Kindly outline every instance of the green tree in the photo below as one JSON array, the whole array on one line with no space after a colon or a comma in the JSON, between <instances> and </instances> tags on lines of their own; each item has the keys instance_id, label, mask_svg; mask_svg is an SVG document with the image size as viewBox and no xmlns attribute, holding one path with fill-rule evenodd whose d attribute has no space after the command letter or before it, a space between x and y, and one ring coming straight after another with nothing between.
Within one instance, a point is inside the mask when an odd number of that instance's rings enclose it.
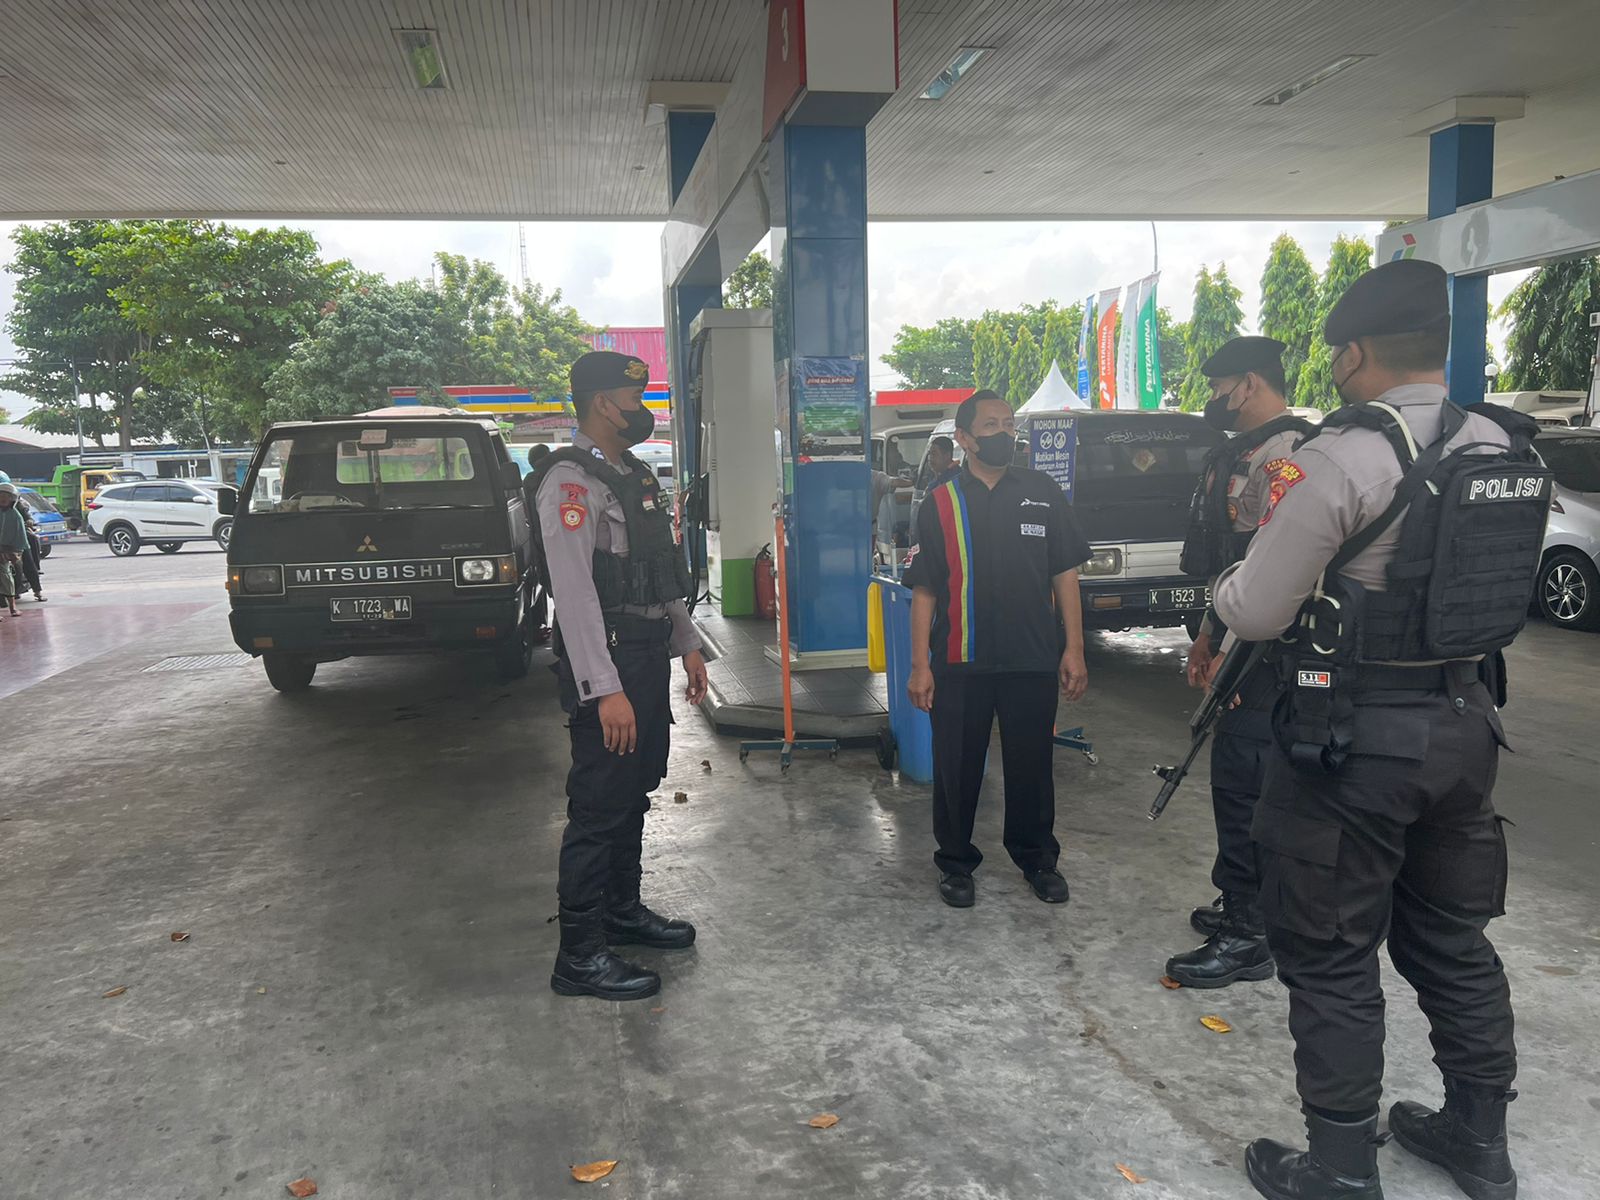
<instances>
[{"instance_id":1,"label":"green tree","mask_svg":"<svg viewBox=\"0 0 1600 1200\"><path fill-rule=\"evenodd\" d=\"M988 388L1003 397L1009 396L1010 378L1010 362L1013 350L1011 339L1003 326L997 322L989 322L989 352L992 363Z\"/></svg>"},{"instance_id":2,"label":"green tree","mask_svg":"<svg viewBox=\"0 0 1600 1200\"><path fill-rule=\"evenodd\" d=\"M770 259L765 253L757 251L748 256L734 271L723 285L724 307L741 309L758 308L771 308L773 299L773 267Z\"/></svg>"},{"instance_id":3,"label":"green tree","mask_svg":"<svg viewBox=\"0 0 1600 1200\"><path fill-rule=\"evenodd\" d=\"M953 318L945 318L926 328L904 325L896 333L893 347L882 360L897 372L910 388L973 387L976 349L974 340L976 321Z\"/></svg>"},{"instance_id":4,"label":"green tree","mask_svg":"<svg viewBox=\"0 0 1600 1200\"><path fill-rule=\"evenodd\" d=\"M1286 394L1293 397L1301 368L1308 358L1317 329L1318 286L1315 274L1304 252L1295 240L1286 233L1280 235L1272 244L1261 282L1260 328L1263 335L1281 340L1287 346L1283 356L1286 379Z\"/></svg>"},{"instance_id":5,"label":"green tree","mask_svg":"<svg viewBox=\"0 0 1600 1200\"><path fill-rule=\"evenodd\" d=\"M0 425L11 424L11 415L8 409L0 405Z\"/></svg>"},{"instance_id":6,"label":"green tree","mask_svg":"<svg viewBox=\"0 0 1600 1200\"><path fill-rule=\"evenodd\" d=\"M1317 314L1314 326L1316 333L1306 362L1300 372L1292 401L1299 406L1332 409L1339 405L1332 374L1332 351L1319 334L1329 312L1353 282L1370 268L1372 249L1364 239L1341 236L1332 245L1328 264L1319 288Z\"/></svg>"},{"instance_id":7,"label":"green tree","mask_svg":"<svg viewBox=\"0 0 1600 1200\"><path fill-rule=\"evenodd\" d=\"M267 415L271 420L302 419L359 412L387 405L390 386L415 386L423 396L437 396L445 380L441 372L463 338L445 317L439 294L432 288L410 281L392 285L376 277L366 277L334 301L322 314L311 336L298 343L287 361L269 377Z\"/></svg>"},{"instance_id":8,"label":"green tree","mask_svg":"<svg viewBox=\"0 0 1600 1200\"><path fill-rule=\"evenodd\" d=\"M1030 399L1042 380L1045 368L1042 364L1039 345L1030 327L1025 324L1020 330L1013 345L1009 361L1007 401L1015 411Z\"/></svg>"},{"instance_id":9,"label":"green tree","mask_svg":"<svg viewBox=\"0 0 1600 1200\"><path fill-rule=\"evenodd\" d=\"M348 263L323 263L311 234L286 228L247 230L205 220L137 222L122 241L105 242L78 257L99 278L113 283L108 292L146 341L134 360L150 381L167 389L205 398L214 430L230 440L259 433L265 423L266 379L286 360L294 344L306 335L349 271Z\"/></svg>"},{"instance_id":10,"label":"green tree","mask_svg":"<svg viewBox=\"0 0 1600 1200\"><path fill-rule=\"evenodd\" d=\"M1052 363L1056 364L1070 385L1076 386L1077 360L1077 340L1081 315L1081 309L1077 321L1073 320L1069 311L1061 310L1052 313L1046 318L1041 360L1046 374Z\"/></svg>"},{"instance_id":11,"label":"green tree","mask_svg":"<svg viewBox=\"0 0 1600 1200\"><path fill-rule=\"evenodd\" d=\"M1188 322L1175 322L1169 309L1162 305L1158 310L1158 342L1161 365L1163 403L1168 403L1179 394L1186 368L1186 343Z\"/></svg>"},{"instance_id":12,"label":"green tree","mask_svg":"<svg viewBox=\"0 0 1600 1200\"><path fill-rule=\"evenodd\" d=\"M17 278L14 306L5 324L17 348L17 365L0 380L0 387L23 395L34 404L23 423L39 432L72 433L81 414L85 435L103 446L107 436L117 435L121 448L129 449L135 436L160 435L140 419L133 394L144 378L134 359L146 342L110 293L123 279L96 275L82 260L102 247L125 240L132 226L126 222L78 221L16 227L11 236L16 255L7 268ZM82 395L109 398L108 407L80 407L73 390L71 363L77 363Z\"/></svg>"},{"instance_id":13,"label":"green tree","mask_svg":"<svg viewBox=\"0 0 1600 1200\"><path fill-rule=\"evenodd\" d=\"M1226 342L1238 336L1243 316L1239 303L1241 292L1231 283L1224 263L1213 276L1203 265L1196 278L1193 311L1185 333L1185 371L1180 390L1181 407L1189 412L1203 409L1210 396L1209 383L1201 372L1201 365Z\"/></svg>"},{"instance_id":14,"label":"green tree","mask_svg":"<svg viewBox=\"0 0 1600 1200\"><path fill-rule=\"evenodd\" d=\"M1596 334L1588 325L1589 314L1600 311L1600 258L1591 257L1546 264L1511 291L1496 314L1511 323L1506 343L1508 361L1498 387L1508 390L1587 390L1590 385Z\"/></svg>"},{"instance_id":15,"label":"green tree","mask_svg":"<svg viewBox=\"0 0 1600 1200\"><path fill-rule=\"evenodd\" d=\"M980 319L974 324L973 339L973 364L972 375L974 388L992 388L995 365L995 344L992 334L992 324L984 319Z\"/></svg>"}]
</instances>

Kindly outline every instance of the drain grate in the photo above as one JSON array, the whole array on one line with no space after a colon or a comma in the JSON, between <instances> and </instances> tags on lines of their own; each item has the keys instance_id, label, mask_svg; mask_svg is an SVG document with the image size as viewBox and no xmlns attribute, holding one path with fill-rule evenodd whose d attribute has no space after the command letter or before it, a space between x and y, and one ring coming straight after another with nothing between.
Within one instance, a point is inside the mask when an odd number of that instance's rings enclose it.
<instances>
[{"instance_id":1,"label":"drain grate","mask_svg":"<svg viewBox=\"0 0 1600 1200\"><path fill-rule=\"evenodd\" d=\"M205 670L243 666L251 662L251 656L241 653L221 653L217 654L168 657L144 669L144 673Z\"/></svg>"}]
</instances>

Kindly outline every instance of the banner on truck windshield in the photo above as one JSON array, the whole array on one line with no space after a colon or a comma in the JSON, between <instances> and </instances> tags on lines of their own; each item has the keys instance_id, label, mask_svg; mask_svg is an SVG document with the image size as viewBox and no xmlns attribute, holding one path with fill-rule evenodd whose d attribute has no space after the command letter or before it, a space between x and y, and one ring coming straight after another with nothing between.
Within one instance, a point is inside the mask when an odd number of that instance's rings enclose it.
<instances>
[{"instance_id":1,"label":"banner on truck windshield","mask_svg":"<svg viewBox=\"0 0 1600 1200\"><path fill-rule=\"evenodd\" d=\"M1110 409L1116 406L1117 393L1116 376L1116 326L1119 309L1120 289L1111 289L1100 293L1097 304L1098 316L1098 352L1099 408Z\"/></svg>"}]
</instances>

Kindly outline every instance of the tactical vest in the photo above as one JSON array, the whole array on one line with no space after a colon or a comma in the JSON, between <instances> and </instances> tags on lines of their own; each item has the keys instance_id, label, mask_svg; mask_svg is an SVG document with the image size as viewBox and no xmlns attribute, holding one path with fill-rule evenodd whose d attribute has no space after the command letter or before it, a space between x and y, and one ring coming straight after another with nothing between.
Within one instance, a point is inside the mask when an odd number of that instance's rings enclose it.
<instances>
[{"instance_id":1,"label":"tactical vest","mask_svg":"<svg viewBox=\"0 0 1600 1200\"><path fill-rule=\"evenodd\" d=\"M626 450L622 455L624 470L619 470L587 449L569 445L542 458L525 482L526 493L535 499L550 469L562 462L574 463L612 490L622 506L629 552L623 556L596 548L591 572L602 611L661 605L688 598L694 588L688 565L673 535L671 517L653 470ZM535 515L532 522L537 568L548 589L550 581L540 522Z\"/></svg>"},{"instance_id":2,"label":"tactical vest","mask_svg":"<svg viewBox=\"0 0 1600 1200\"><path fill-rule=\"evenodd\" d=\"M1481 658L1504 703L1503 676L1495 669L1499 651L1510 644L1525 623L1535 587L1554 476L1531 449L1537 422L1509 409L1483 404L1469 410L1496 422L1511 437L1510 447L1475 441L1445 451L1466 420L1466 411L1446 402L1439 439L1420 451L1395 411L1379 404L1352 406L1328 418L1325 428L1356 424L1383 432L1406 471L1390 504L1379 517L1344 544L1329 563L1318 586L1284 636L1279 669L1286 691L1275 717L1275 733L1297 767L1337 771L1348 752L1359 751L1368 736L1357 719L1351 693L1372 687L1407 687L1407 676L1423 677L1422 671L1373 664L1467 663ZM1387 589L1370 591L1343 574L1343 569L1398 519L1401 527L1395 554L1386 569Z\"/></svg>"},{"instance_id":3,"label":"tactical vest","mask_svg":"<svg viewBox=\"0 0 1600 1200\"><path fill-rule=\"evenodd\" d=\"M1235 532L1229 509L1231 480L1239 474L1247 456L1279 433L1290 430L1312 435L1316 427L1301 418L1286 413L1251 431L1232 437L1210 451L1205 460L1191 504L1189 523L1180 557L1180 569L1186 574L1210 579L1244 558L1254 531Z\"/></svg>"}]
</instances>

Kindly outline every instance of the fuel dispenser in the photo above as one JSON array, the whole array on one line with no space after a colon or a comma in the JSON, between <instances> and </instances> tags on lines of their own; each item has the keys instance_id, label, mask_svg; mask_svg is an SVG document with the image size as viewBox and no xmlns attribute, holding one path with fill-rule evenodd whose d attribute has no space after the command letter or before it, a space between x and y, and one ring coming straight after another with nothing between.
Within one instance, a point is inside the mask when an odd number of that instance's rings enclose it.
<instances>
[{"instance_id":1,"label":"fuel dispenser","mask_svg":"<svg viewBox=\"0 0 1600 1200\"><path fill-rule=\"evenodd\" d=\"M705 506L708 595L726 617L757 614L756 580L759 554L771 543L778 474L771 310L706 308L691 326L692 361L697 363L706 493Z\"/></svg>"}]
</instances>

